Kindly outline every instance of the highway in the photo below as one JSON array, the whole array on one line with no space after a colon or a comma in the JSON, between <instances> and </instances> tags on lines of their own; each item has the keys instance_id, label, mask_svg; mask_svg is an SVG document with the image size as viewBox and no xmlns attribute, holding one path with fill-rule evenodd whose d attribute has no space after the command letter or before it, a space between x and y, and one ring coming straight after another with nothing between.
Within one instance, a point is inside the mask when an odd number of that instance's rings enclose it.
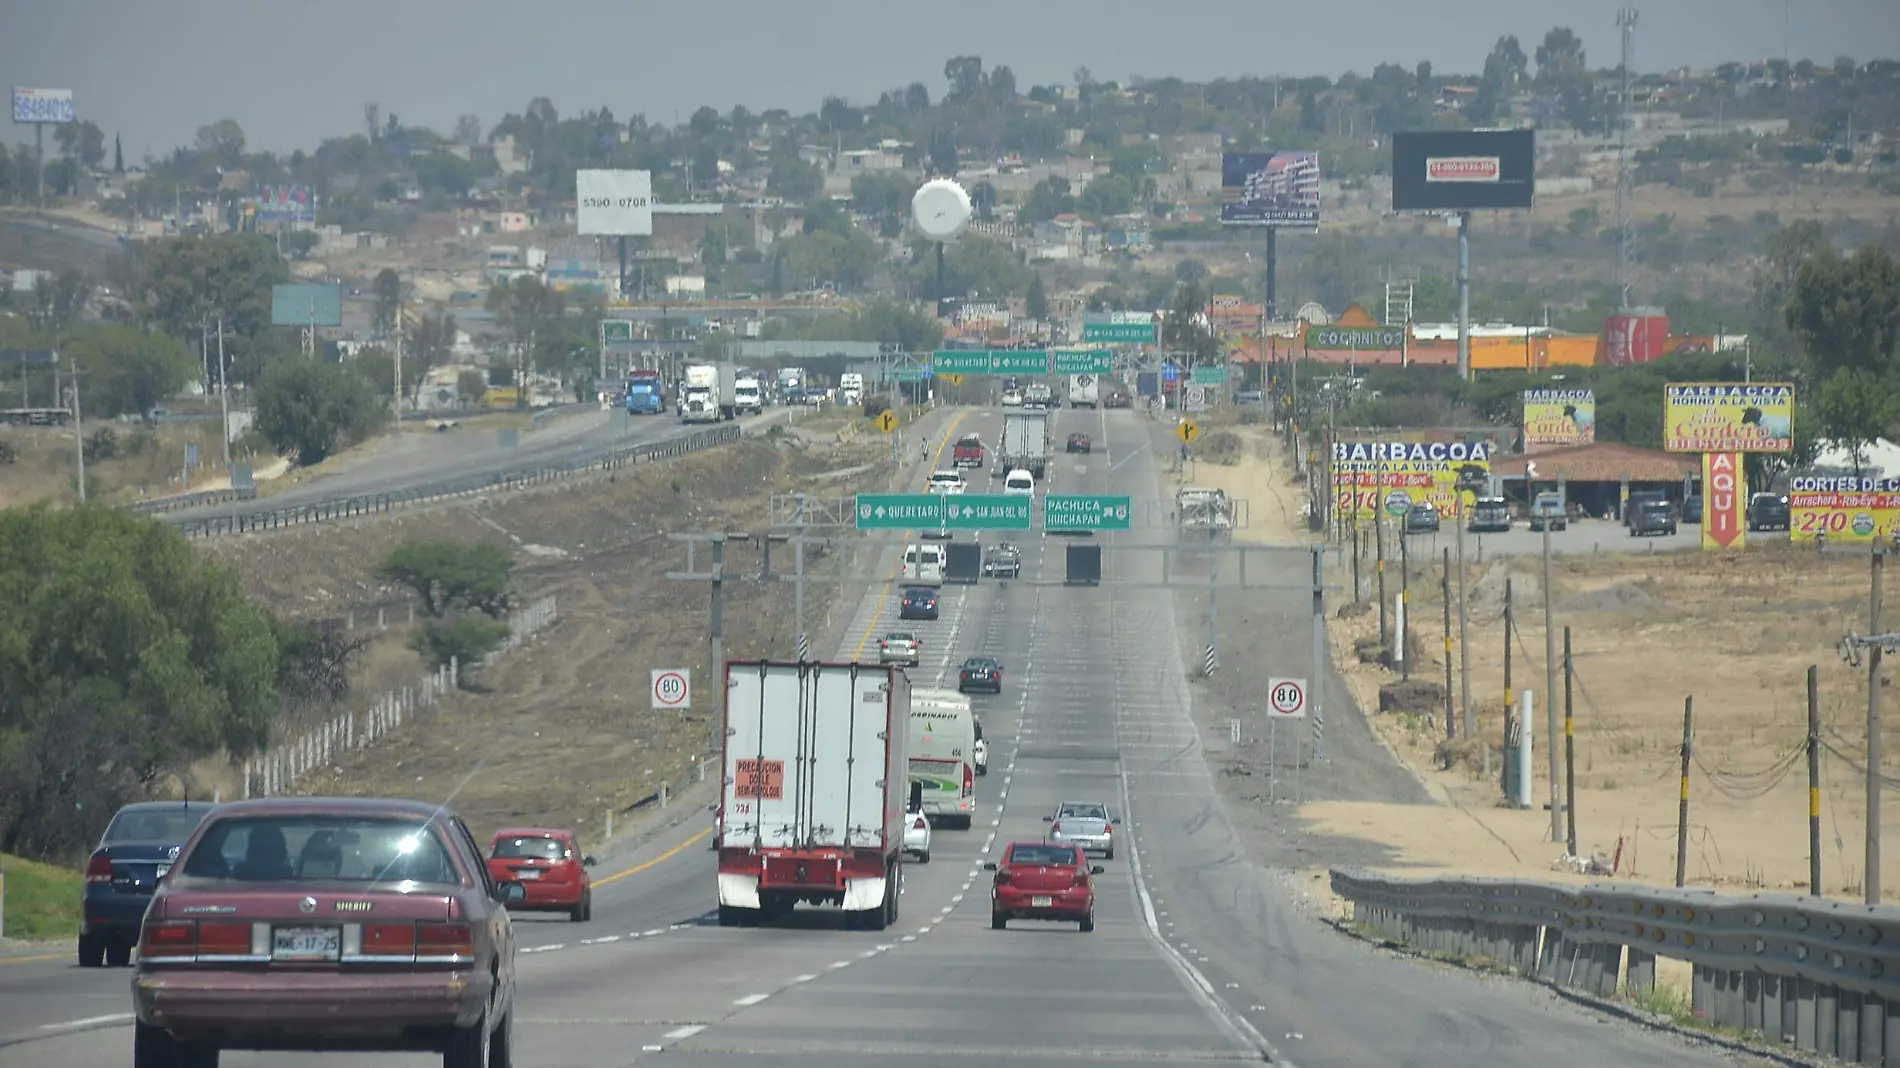
<instances>
[{"instance_id":1,"label":"highway","mask_svg":"<svg viewBox=\"0 0 1900 1068\"><path fill-rule=\"evenodd\" d=\"M435 432L408 432L365 453L340 457L330 471L257 500L179 510L162 514L166 521L185 522L229 515L262 513L348 497L416 490L442 483L593 460L630 445L669 440L726 424L682 424L671 414L630 417L618 431L616 411L591 410L559 419L543 429L521 431L515 448L502 447L495 432L470 428ZM793 409L772 407L763 414L735 421L749 433L789 418Z\"/></svg>"},{"instance_id":2,"label":"highway","mask_svg":"<svg viewBox=\"0 0 1900 1068\"><path fill-rule=\"evenodd\" d=\"M1031 532L1002 535L1025 549L1022 581L945 587L940 621L903 623L926 643L914 683L951 682L963 657L988 652L1005 663L1004 694L972 698L992 748L990 775L978 779L979 814L970 831L936 830L931 864L907 864L899 924L882 933L845 932L831 910L801 910L782 928L721 928L711 923L714 866L702 811L649 843L604 861L592 924L524 919L515 1061L526 1068L631 1064L711 1068L940 1066L1263 1062L1302 1066L1444 1068L1611 1064L1626 1068L1727 1064L1706 1049L1584 1013L1534 986L1393 958L1326 930L1298 913L1284 876L1250 864L1209 780L1189 711L1195 696L1180 655L1182 626L1194 626L1185 594L1115 587L1116 578L1159 579L1155 553L1114 553L1114 543L1157 543L1161 530L1105 535L1104 586L1061 587L1063 539ZM1061 800L1106 800L1129 832L1098 882L1097 930L1022 922L991 931L983 863L1011 840L1041 838L1044 817ZM0 1049L0 1065L123 1066L129 1059L127 971L82 972L62 960L0 964L0 1037L48 1033L51 1038ZM1152 456L1168 447L1167 428L1124 412L1057 412L1056 442L1077 428L1095 437L1095 455L1057 458L1051 482L1058 491L1168 497ZM896 584L878 581L865 594L836 654L873 656L876 635L895 625ZM225 1055L224 1068L435 1065L437 1057L236 1054ZM931 425L933 444L973 429L997 441L999 413L970 408ZM1270 636L1266 655L1305 648L1305 603L1289 592L1288 634ZM895 574L897 538L859 554L878 576ZM88 1030L44 1030L79 1019ZM971 492L989 489L980 471Z\"/></svg>"}]
</instances>

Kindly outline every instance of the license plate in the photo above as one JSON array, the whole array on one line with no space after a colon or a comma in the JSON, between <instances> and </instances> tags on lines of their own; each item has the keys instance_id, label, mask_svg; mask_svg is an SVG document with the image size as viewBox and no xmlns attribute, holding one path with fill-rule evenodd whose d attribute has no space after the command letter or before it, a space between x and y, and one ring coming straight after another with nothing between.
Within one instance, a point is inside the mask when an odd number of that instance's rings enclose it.
<instances>
[{"instance_id":1,"label":"license plate","mask_svg":"<svg viewBox=\"0 0 1900 1068\"><path fill-rule=\"evenodd\" d=\"M340 927L276 927L272 933L272 959L279 961L334 961L340 958Z\"/></svg>"},{"instance_id":2,"label":"license plate","mask_svg":"<svg viewBox=\"0 0 1900 1068\"><path fill-rule=\"evenodd\" d=\"M1037 908L1047 908L1053 906L1053 898L1050 896L1033 896L1031 900L1031 906Z\"/></svg>"},{"instance_id":3,"label":"license plate","mask_svg":"<svg viewBox=\"0 0 1900 1068\"><path fill-rule=\"evenodd\" d=\"M163 879L168 873L171 868L169 863L156 865L155 875L155 879Z\"/></svg>"},{"instance_id":4,"label":"license plate","mask_svg":"<svg viewBox=\"0 0 1900 1068\"><path fill-rule=\"evenodd\" d=\"M541 872L533 869L528 869L517 872L518 878L524 881L529 881L538 880L541 876Z\"/></svg>"}]
</instances>

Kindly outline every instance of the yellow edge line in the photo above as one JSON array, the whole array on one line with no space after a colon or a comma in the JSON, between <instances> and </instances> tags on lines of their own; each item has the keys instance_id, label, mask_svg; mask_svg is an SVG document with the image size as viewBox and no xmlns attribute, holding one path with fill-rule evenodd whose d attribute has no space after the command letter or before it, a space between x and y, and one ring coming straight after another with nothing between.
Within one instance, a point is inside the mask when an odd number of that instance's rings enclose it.
<instances>
[{"instance_id":1,"label":"yellow edge line","mask_svg":"<svg viewBox=\"0 0 1900 1068\"><path fill-rule=\"evenodd\" d=\"M696 843L707 838L711 833L711 829L703 829L684 841L665 852L651 859L601 879L593 881L592 885L596 887L607 885L627 877L650 869L675 856Z\"/></svg>"},{"instance_id":2,"label":"yellow edge line","mask_svg":"<svg viewBox=\"0 0 1900 1068\"><path fill-rule=\"evenodd\" d=\"M931 470L935 471L941 460L942 453L954 439L956 428L966 412L959 411L953 416L932 459ZM861 636L852 657L852 661L861 661L866 647L881 618L881 612L876 614ZM902 567L902 552L879 594L880 603L887 598ZM903 532L906 542L913 531L907 530Z\"/></svg>"},{"instance_id":3,"label":"yellow edge line","mask_svg":"<svg viewBox=\"0 0 1900 1068\"><path fill-rule=\"evenodd\" d=\"M54 953L0 958L0 965L8 965L35 962L42 962L69 959L72 954L64 953Z\"/></svg>"}]
</instances>

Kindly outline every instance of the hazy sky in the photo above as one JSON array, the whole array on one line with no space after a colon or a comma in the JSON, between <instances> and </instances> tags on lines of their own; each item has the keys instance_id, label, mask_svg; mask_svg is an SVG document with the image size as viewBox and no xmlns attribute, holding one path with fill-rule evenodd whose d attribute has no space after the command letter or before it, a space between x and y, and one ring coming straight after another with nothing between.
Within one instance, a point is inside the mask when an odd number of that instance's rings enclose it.
<instances>
[{"instance_id":1,"label":"hazy sky","mask_svg":"<svg viewBox=\"0 0 1900 1068\"><path fill-rule=\"evenodd\" d=\"M1592 66L1616 65L1615 10L1632 0L1064 0L714 0L664 4L568 0L543 6L494 0L0 0L0 83L74 89L80 115L123 137L129 160L191 141L200 124L236 118L253 146L285 151L361 129L364 103L446 132L461 113L476 113L488 127L538 94L549 96L563 115L606 104L621 119L638 112L668 124L702 104L811 110L829 93L866 103L885 89L921 80L939 95L945 58L970 53L1013 67L1020 86L1064 80L1084 64L1099 78L1365 72L1378 63L1431 61L1440 72L1477 70L1499 34L1518 34L1528 54L1552 25L1569 25L1583 38ZM1900 0L1634 0L1641 9L1637 71L1789 55L1827 61L1842 52L1862 60L1900 55ZM30 128L8 125L0 138L31 139Z\"/></svg>"}]
</instances>

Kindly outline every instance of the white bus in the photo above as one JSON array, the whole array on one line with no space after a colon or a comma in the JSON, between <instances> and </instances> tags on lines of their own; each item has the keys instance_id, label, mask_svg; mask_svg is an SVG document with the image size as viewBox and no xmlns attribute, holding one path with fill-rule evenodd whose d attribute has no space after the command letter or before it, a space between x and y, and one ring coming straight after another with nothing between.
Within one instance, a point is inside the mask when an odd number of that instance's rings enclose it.
<instances>
[{"instance_id":1,"label":"white bus","mask_svg":"<svg viewBox=\"0 0 1900 1068\"><path fill-rule=\"evenodd\" d=\"M969 829L976 812L975 781L975 719L969 698L952 690L912 689L911 696L908 745L909 780L923 784L923 811L937 824L953 829Z\"/></svg>"}]
</instances>

